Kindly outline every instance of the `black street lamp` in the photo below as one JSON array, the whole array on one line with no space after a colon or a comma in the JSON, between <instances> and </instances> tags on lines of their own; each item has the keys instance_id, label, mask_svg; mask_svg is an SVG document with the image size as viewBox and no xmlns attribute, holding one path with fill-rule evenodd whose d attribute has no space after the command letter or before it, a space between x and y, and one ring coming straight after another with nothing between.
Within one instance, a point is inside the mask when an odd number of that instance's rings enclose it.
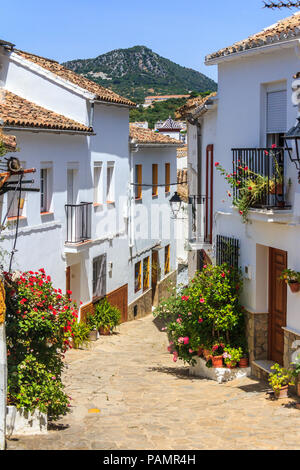
<instances>
[{"instance_id":1,"label":"black street lamp","mask_svg":"<svg viewBox=\"0 0 300 470\"><path fill-rule=\"evenodd\" d=\"M299 173L298 176L298 180L300 184L300 127L300 115L297 119L297 124L288 131L287 132L284 137L286 148L288 152L290 160L294 163Z\"/></svg>"},{"instance_id":2,"label":"black street lamp","mask_svg":"<svg viewBox=\"0 0 300 470\"><path fill-rule=\"evenodd\" d=\"M169 202L170 202L171 209L174 216L176 218L180 210L182 204L182 200L176 191L172 197Z\"/></svg>"}]
</instances>

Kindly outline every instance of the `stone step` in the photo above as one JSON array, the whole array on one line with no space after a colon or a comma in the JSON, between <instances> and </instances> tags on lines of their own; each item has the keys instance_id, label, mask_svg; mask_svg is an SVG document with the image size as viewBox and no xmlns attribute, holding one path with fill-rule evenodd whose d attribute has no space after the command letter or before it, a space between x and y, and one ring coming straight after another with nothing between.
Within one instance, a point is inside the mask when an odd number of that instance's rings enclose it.
<instances>
[{"instance_id":1,"label":"stone step","mask_svg":"<svg viewBox=\"0 0 300 470\"><path fill-rule=\"evenodd\" d=\"M272 373L271 367L275 364L275 362L270 360L256 360L251 363L263 371L268 374Z\"/></svg>"}]
</instances>

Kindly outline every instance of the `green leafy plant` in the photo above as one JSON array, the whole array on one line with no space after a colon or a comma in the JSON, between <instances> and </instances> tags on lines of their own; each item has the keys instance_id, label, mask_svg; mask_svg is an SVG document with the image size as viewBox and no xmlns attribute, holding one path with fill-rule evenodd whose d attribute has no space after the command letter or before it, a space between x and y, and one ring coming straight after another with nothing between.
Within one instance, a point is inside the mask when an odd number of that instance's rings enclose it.
<instances>
[{"instance_id":1,"label":"green leafy plant","mask_svg":"<svg viewBox=\"0 0 300 470\"><path fill-rule=\"evenodd\" d=\"M86 323L91 331L93 330L97 330L98 329L97 316L96 318L95 314L90 313L87 315L87 319Z\"/></svg>"},{"instance_id":2,"label":"green leafy plant","mask_svg":"<svg viewBox=\"0 0 300 470\"><path fill-rule=\"evenodd\" d=\"M280 279L285 281L287 284L296 283L300 283L300 272L295 271L290 269L286 269L282 271L282 276L281 274Z\"/></svg>"},{"instance_id":3,"label":"green leafy plant","mask_svg":"<svg viewBox=\"0 0 300 470\"><path fill-rule=\"evenodd\" d=\"M227 347L225 347L223 356L225 364L229 364L233 366L236 366L243 356L243 351L241 347L237 348Z\"/></svg>"},{"instance_id":4,"label":"green leafy plant","mask_svg":"<svg viewBox=\"0 0 300 470\"><path fill-rule=\"evenodd\" d=\"M280 365L276 363L270 368L275 371L269 375L269 377L268 381L274 392L279 392L281 388L287 385L292 385L294 384L293 375L293 371L289 369L281 367Z\"/></svg>"},{"instance_id":5,"label":"green leafy plant","mask_svg":"<svg viewBox=\"0 0 300 470\"><path fill-rule=\"evenodd\" d=\"M79 323L75 323L72 328L73 336L74 347L77 349L81 346L88 346L88 345L90 341L89 336L91 329L89 325L81 322Z\"/></svg>"},{"instance_id":6,"label":"green leafy plant","mask_svg":"<svg viewBox=\"0 0 300 470\"><path fill-rule=\"evenodd\" d=\"M121 314L120 310L116 307L111 305L106 299L102 299L96 306L95 311L95 317L97 326L105 329L109 328L113 329L120 323L121 319Z\"/></svg>"},{"instance_id":7,"label":"green leafy plant","mask_svg":"<svg viewBox=\"0 0 300 470\"><path fill-rule=\"evenodd\" d=\"M5 273L6 304L7 308L6 317L7 348L8 354L8 401L19 408L25 404L22 397L26 396L28 410L32 411L37 408L44 412L47 411L49 419L57 419L68 411L68 400L63 391L61 376L64 366L63 360L65 353L71 345L70 341L73 335L72 328L77 321L78 313L76 306L69 297L73 293L69 290L65 296L60 289L55 289L52 284L51 277L46 275L44 268L36 272L25 272ZM22 369L30 371L31 379L31 387L28 395L24 395L24 386L25 375L18 379L18 374ZM47 399L42 399L37 394L37 390L42 390L44 386L47 391ZM55 378L50 380L48 374Z\"/></svg>"},{"instance_id":8,"label":"green leafy plant","mask_svg":"<svg viewBox=\"0 0 300 470\"><path fill-rule=\"evenodd\" d=\"M223 346L242 347L246 344L245 333L245 321L242 307L239 300L240 293L242 286L242 278L239 271L224 264L220 266L205 266L202 272L196 274L187 287L183 288L178 292L174 289L169 299L163 301L155 311L155 315L165 320L168 336L170 341L169 352L173 351L173 361L180 359L190 364L194 364L199 348L211 350L214 345L222 343ZM224 354L222 349L220 355Z\"/></svg>"},{"instance_id":9,"label":"green leafy plant","mask_svg":"<svg viewBox=\"0 0 300 470\"><path fill-rule=\"evenodd\" d=\"M296 359L296 361L291 363L293 367L294 376L299 378L300 380L300 355L298 355Z\"/></svg>"}]
</instances>

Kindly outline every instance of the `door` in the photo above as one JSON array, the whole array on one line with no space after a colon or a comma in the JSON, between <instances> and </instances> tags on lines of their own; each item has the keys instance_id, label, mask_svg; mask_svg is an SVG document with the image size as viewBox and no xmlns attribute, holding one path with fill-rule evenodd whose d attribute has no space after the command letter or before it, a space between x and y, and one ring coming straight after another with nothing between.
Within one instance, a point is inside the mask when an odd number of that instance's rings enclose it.
<instances>
[{"instance_id":1,"label":"door","mask_svg":"<svg viewBox=\"0 0 300 470\"><path fill-rule=\"evenodd\" d=\"M121 323L126 322L128 318L128 283L120 288L112 292L107 295L107 299L110 304L116 307L120 310L121 314Z\"/></svg>"},{"instance_id":2,"label":"door","mask_svg":"<svg viewBox=\"0 0 300 470\"><path fill-rule=\"evenodd\" d=\"M274 361L282 365L283 364L284 342L284 333L282 327L286 327L287 295L287 286L285 282L279 279L283 270L287 268L287 252L271 248L269 250L269 358Z\"/></svg>"},{"instance_id":3,"label":"door","mask_svg":"<svg viewBox=\"0 0 300 470\"><path fill-rule=\"evenodd\" d=\"M152 250L152 256L151 273L151 277L152 297L152 305L154 304L154 300L157 286L158 278L159 261L158 256L158 251L154 250L153 252Z\"/></svg>"},{"instance_id":4,"label":"door","mask_svg":"<svg viewBox=\"0 0 300 470\"><path fill-rule=\"evenodd\" d=\"M208 145L206 151L206 184L205 207L205 242L212 244L212 237L213 215L213 180L214 164L213 145Z\"/></svg>"},{"instance_id":5,"label":"door","mask_svg":"<svg viewBox=\"0 0 300 470\"><path fill-rule=\"evenodd\" d=\"M76 242L80 241L80 224L81 222L80 217L80 213L75 205L77 201L76 182L76 170L68 169L67 172L67 206L68 204L67 211L67 240L71 242Z\"/></svg>"}]
</instances>

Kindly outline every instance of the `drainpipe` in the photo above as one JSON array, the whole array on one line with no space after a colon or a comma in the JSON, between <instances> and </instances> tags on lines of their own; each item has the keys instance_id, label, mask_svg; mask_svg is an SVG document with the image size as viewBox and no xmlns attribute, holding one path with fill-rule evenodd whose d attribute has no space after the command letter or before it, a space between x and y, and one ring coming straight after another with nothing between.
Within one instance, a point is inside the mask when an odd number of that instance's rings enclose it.
<instances>
[{"instance_id":1,"label":"drainpipe","mask_svg":"<svg viewBox=\"0 0 300 470\"><path fill-rule=\"evenodd\" d=\"M129 241L129 246L131 250L134 246L134 201L135 197L134 176L134 153L136 153L139 151L139 147L134 138L130 142L130 177L129 200L130 207L129 214L130 214L129 221L129 232L130 236Z\"/></svg>"},{"instance_id":2,"label":"drainpipe","mask_svg":"<svg viewBox=\"0 0 300 470\"><path fill-rule=\"evenodd\" d=\"M90 105L91 105L90 109L89 118L89 127L92 128L93 128L94 115L94 111L95 101L90 101Z\"/></svg>"}]
</instances>

